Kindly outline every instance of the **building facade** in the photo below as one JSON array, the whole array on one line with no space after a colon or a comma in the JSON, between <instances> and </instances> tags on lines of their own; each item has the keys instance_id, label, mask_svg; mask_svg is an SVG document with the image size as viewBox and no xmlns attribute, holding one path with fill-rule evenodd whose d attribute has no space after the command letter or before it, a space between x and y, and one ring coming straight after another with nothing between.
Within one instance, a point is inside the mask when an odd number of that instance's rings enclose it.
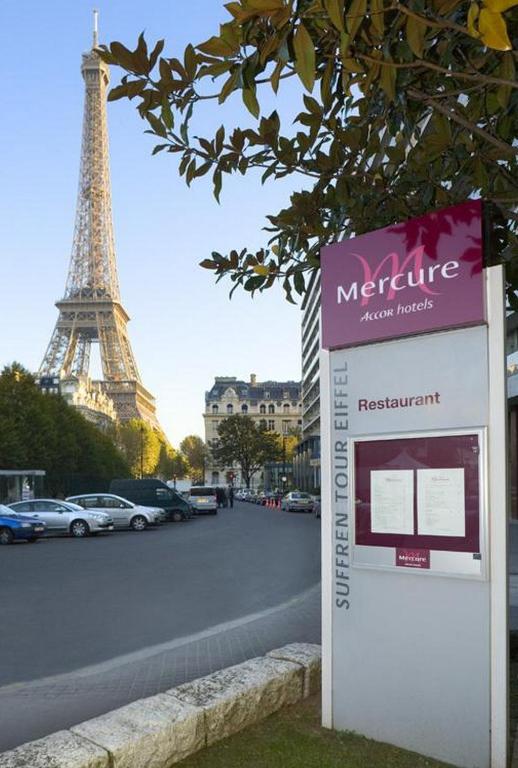
<instances>
[{"instance_id":1,"label":"building facade","mask_svg":"<svg viewBox=\"0 0 518 768\"><path fill-rule=\"evenodd\" d=\"M248 382L232 377L215 377L214 386L206 393L204 418L205 430L205 441L209 447L218 437L218 426L223 419L236 414L250 416L257 425L285 436L300 432L302 424L301 382L290 381L284 382L270 381L258 382L256 375L252 374ZM209 459L205 471L205 483L212 485L228 485L232 474L234 487L242 487L242 482L238 467L218 467ZM253 479L253 487L262 487L264 482L264 473L258 472Z\"/></svg>"},{"instance_id":2,"label":"building facade","mask_svg":"<svg viewBox=\"0 0 518 768\"><path fill-rule=\"evenodd\" d=\"M302 428L301 441L297 447L293 461L294 483L301 490L319 493L321 481L320 454L320 339L321 335L320 318L320 272L315 272L310 281L302 305L301 342L302 376Z\"/></svg>"}]
</instances>

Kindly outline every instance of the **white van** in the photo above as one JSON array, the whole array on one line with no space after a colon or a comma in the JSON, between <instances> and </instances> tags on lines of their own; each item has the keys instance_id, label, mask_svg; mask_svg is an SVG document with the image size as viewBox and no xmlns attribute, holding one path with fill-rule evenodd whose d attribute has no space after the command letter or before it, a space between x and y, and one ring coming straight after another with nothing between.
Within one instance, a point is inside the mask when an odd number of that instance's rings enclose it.
<instances>
[{"instance_id":1,"label":"white van","mask_svg":"<svg viewBox=\"0 0 518 768\"><path fill-rule=\"evenodd\" d=\"M194 486L190 488L189 495L189 502L194 511L198 514L217 514L218 507L217 500L217 492L215 487L201 486Z\"/></svg>"}]
</instances>

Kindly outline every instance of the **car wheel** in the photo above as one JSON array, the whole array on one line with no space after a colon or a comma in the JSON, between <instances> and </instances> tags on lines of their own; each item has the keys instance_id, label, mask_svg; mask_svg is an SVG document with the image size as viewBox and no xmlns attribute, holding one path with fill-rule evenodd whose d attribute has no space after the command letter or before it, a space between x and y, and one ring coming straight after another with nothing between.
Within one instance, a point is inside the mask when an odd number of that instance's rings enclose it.
<instances>
[{"instance_id":1,"label":"car wheel","mask_svg":"<svg viewBox=\"0 0 518 768\"><path fill-rule=\"evenodd\" d=\"M141 515L137 515L132 518L130 523L130 527L135 531L141 531L145 530L147 526L147 522L145 518Z\"/></svg>"},{"instance_id":2,"label":"car wheel","mask_svg":"<svg viewBox=\"0 0 518 768\"><path fill-rule=\"evenodd\" d=\"M4 545L13 544L14 536L11 530L7 528L2 528L0 531L0 545Z\"/></svg>"},{"instance_id":3,"label":"car wheel","mask_svg":"<svg viewBox=\"0 0 518 768\"><path fill-rule=\"evenodd\" d=\"M183 518L182 514L178 511L174 511L172 515L172 518L173 522L181 522Z\"/></svg>"},{"instance_id":4,"label":"car wheel","mask_svg":"<svg viewBox=\"0 0 518 768\"><path fill-rule=\"evenodd\" d=\"M83 538L89 535L90 530L88 524L83 519L79 519L73 521L70 526L70 532L73 537Z\"/></svg>"}]
</instances>

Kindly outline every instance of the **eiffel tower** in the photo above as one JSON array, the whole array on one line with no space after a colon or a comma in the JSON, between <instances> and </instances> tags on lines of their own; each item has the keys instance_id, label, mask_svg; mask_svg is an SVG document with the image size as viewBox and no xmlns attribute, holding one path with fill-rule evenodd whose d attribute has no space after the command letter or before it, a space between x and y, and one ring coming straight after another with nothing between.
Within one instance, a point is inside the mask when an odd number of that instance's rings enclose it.
<instances>
[{"instance_id":1,"label":"eiffel tower","mask_svg":"<svg viewBox=\"0 0 518 768\"><path fill-rule=\"evenodd\" d=\"M82 56L81 72L85 83L85 99L78 198L72 250L64 297L56 303L59 316L39 372L40 382L47 377L58 377L61 381L74 379L88 382L91 346L94 342L99 344L103 379L97 385L113 402L118 420L140 418L158 427L153 396L143 386L127 333L129 316L122 305L117 271L112 220L108 135L106 109L106 93L109 82L109 69L94 50L98 45L97 14L95 10L92 50Z\"/></svg>"}]
</instances>

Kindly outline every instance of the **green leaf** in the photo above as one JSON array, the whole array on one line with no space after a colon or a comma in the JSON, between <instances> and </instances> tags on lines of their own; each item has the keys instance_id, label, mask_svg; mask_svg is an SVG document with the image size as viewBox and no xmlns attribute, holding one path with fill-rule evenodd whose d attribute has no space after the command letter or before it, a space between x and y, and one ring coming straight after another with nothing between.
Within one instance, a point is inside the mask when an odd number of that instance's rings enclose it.
<instances>
[{"instance_id":1,"label":"green leaf","mask_svg":"<svg viewBox=\"0 0 518 768\"><path fill-rule=\"evenodd\" d=\"M220 202L220 196L222 185L222 171L217 168L213 175L213 192L214 196L218 203Z\"/></svg>"},{"instance_id":2,"label":"green leaf","mask_svg":"<svg viewBox=\"0 0 518 768\"><path fill-rule=\"evenodd\" d=\"M197 46L197 49L212 56L222 57L231 56L234 52L233 47L219 37L213 36L205 42Z\"/></svg>"},{"instance_id":3,"label":"green leaf","mask_svg":"<svg viewBox=\"0 0 518 768\"><path fill-rule=\"evenodd\" d=\"M150 112L146 114L146 118L150 125L154 133L164 138L167 138L167 131L161 120L156 116Z\"/></svg>"},{"instance_id":4,"label":"green leaf","mask_svg":"<svg viewBox=\"0 0 518 768\"><path fill-rule=\"evenodd\" d=\"M421 59L423 55L424 42L427 28L427 26L412 16L408 16L406 24L406 36L409 47L417 58Z\"/></svg>"},{"instance_id":5,"label":"green leaf","mask_svg":"<svg viewBox=\"0 0 518 768\"><path fill-rule=\"evenodd\" d=\"M260 110L259 104L256 97L255 92L250 88L243 88L242 93L243 102L251 114L256 118L259 116Z\"/></svg>"},{"instance_id":6,"label":"green leaf","mask_svg":"<svg viewBox=\"0 0 518 768\"><path fill-rule=\"evenodd\" d=\"M165 41L162 39L157 42L149 58L150 67L150 71L153 69L164 47Z\"/></svg>"},{"instance_id":7,"label":"green leaf","mask_svg":"<svg viewBox=\"0 0 518 768\"><path fill-rule=\"evenodd\" d=\"M221 105L236 88L238 83L239 75L240 74L239 69L235 69L226 81L223 86L220 92L218 99L218 103Z\"/></svg>"},{"instance_id":8,"label":"green leaf","mask_svg":"<svg viewBox=\"0 0 518 768\"><path fill-rule=\"evenodd\" d=\"M111 102L127 96L128 94L128 84L124 84L115 87L111 89L108 95L107 100Z\"/></svg>"},{"instance_id":9,"label":"green leaf","mask_svg":"<svg viewBox=\"0 0 518 768\"><path fill-rule=\"evenodd\" d=\"M360 26L365 16L367 7L367 0L352 0L348 11L346 15L346 23L351 42L353 41Z\"/></svg>"},{"instance_id":10,"label":"green leaf","mask_svg":"<svg viewBox=\"0 0 518 768\"><path fill-rule=\"evenodd\" d=\"M209 259L206 259L199 263L199 267L200 266L206 269L215 270L217 269L217 264L213 261Z\"/></svg>"},{"instance_id":11,"label":"green leaf","mask_svg":"<svg viewBox=\"0 0 518 768\"><path fill-rule=\"evenodd\" d=\"M134 54L128 50L125 46L116 41L111 43L110 48L111 53L119 65L125 69L131 71L135 71L138 66L138 61Z\"/></svg>"},{"instance_id":12,"label":"green leaf","mask_svg":"<svg viewBox=\"0 0 518 768\"><path fill-rule=\"evenodd\" d=\"M345 31L344 20L344 0L324 0L324 5L326 10L333 25L341 32Z\"/></svg>"},{"instance_id":13,"label":"green leaf","mask_svg":"<svg viewBox=\"0 0 518 768\"><path fill-rule=\"evenodd\" d=\"M395 101L395 90L397 73L396 72L396 68L388 65L382 65L381 70L380 83L382 88L390 101Z\"/></svg>"},{"instance_id":14,"label":"green leaf","mask_svg":"<svg viewBox=\"0 0 518 768\"><path fill-rule=\"evenodd\" d=\"M300 78L307 90L311 92L313 89L315 78L315 49L312 39L302 21L296 29L293 40L293 45L295 56L295 68Z\"/></svg>"},{"instance_id":15,"label":"green leaf","mask_svg":"<svg viewBox=\"0 0 518 768\"><path fill-rule=\"evenodd\" d=\"M301 296L305 291L305 281L304 276L302 271L299 270L294 273L294 287L297 293Z\"/></svg>"},{"instance_id":16,"label":"green leaf","mask_svg":"<svg viewBox=\"0 0 518 768\"><path fill-rule=\"evenodd\" d=\"M382 39L384 35L385 31L385 23L383 5L383 0L371 0L370 6L371 10L371 18L372 24L380 39Z\"/></svg>"}]
</instances>

